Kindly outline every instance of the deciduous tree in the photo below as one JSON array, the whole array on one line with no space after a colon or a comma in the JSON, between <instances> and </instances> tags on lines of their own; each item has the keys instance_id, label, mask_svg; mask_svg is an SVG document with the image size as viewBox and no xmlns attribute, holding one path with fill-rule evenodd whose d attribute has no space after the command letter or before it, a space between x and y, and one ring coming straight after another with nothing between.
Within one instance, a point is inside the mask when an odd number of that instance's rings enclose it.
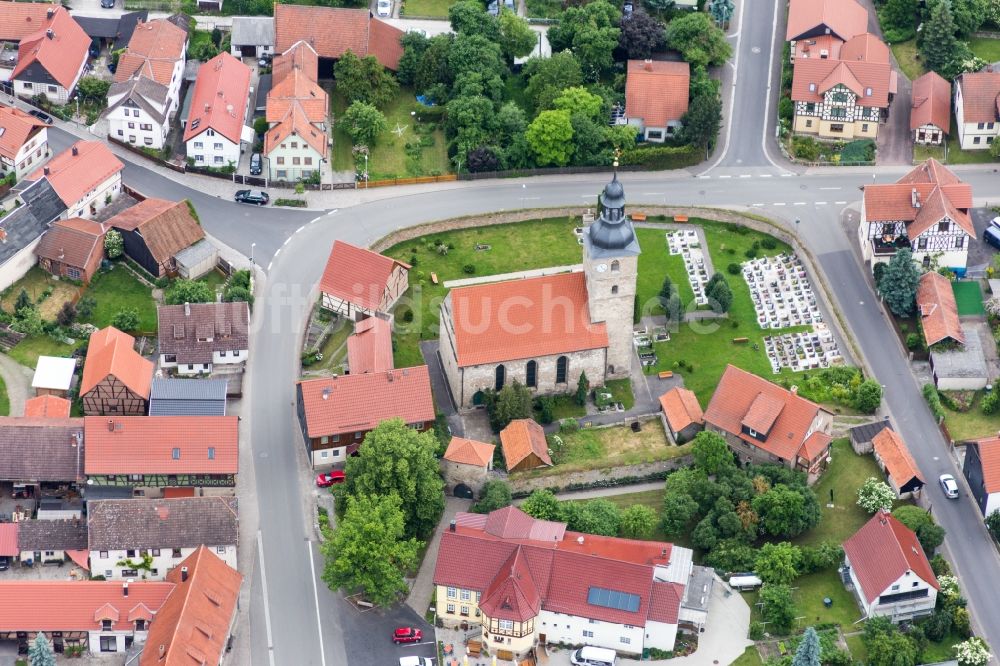
<instances>
[{"instance_id":1,"label":"deciduous tree","mask_svg":"<svg viewBox=\"0 0 1000 666\"><path fill-rule=\"evenodd\" d=\"M505 9L499 14L498 21L500 30L499 43L503 54L508 63L512 63L514 59L524 57L531 54L540 41L539 33L532 30L527 20L510 10Z\"/></svg>"},{"instance_id":2,"label":"deciduous tree","mask_svg":"<svg viewBox=\"0 0 1000 666\"><path fill-rule=\"evenodd\" d=\"M122 331L127 332L138 330L140 322L138 311L134 308L123 308L116 313L112 319L112 326Z\"/></svg>"},{"instance_id":3,"label":"deciduous tree","mask_svg":"<svg viewBox=\"0 0 1000 666\"><path fill-rule=\"evenodd\" d=\"M350 105L337 121L338 126L348 134L355 145L373 146L376 142L378 136L388 129L387 119L377 107L369 103L357 101Z\"/></svg>"},{"instance_id":4,"label":"deciduous tree","mask_svg":"<svg viewBox=\"0 0 1000 666\"><path fill-rule=\"evenodd\" d=\"M698 504L688 495L677 491L664 493L664 508L662 519L666 536L675 537L683 535L698 512Z\"/></svg>"},{"instance_id":5,"label":"deciduous tree","mask_svg":"<svg viewBox=\"0 0 1000 666\"><path fill-rule=\"evenodd\" d=\"M359 59L354 53L349 50L338 59L334 67L334 75L337 89L348 102L362 102L383 108L394 98L398 90L398 84L394 76L383 67L372 54Z\"/></svg>"},{"instance_id":6,"label":"deciduous tree","mask_svg":"<svg viewBox=\"0 0 1000 666\"><path fill-rule=\"evenodd\" d=\"M794 489L779 483L765 493L752 499L752 507L760 517L760 525L769 534L774 536L793 537L815 525L819 519L819 507L815 497L809 489Z\"/></svg>"},{"instance_id":7,"label":"deciduous tree","mask_svg":"<svg viewBox=\"0 0 1000 666\"><path fill-rule=\"evenodd\" d=\"M801 554L799 548L788 542L766 543L759 549L755 562L755 569L759 577L766 583L791 583L799 574L799 569L801 565Z\"/></svg>"},{"instance_id":8,"label":"deciduous tree","mask_svg":"<svg viewBox=\"0 0 1000 666\"><path fill-rule=\"evenodd\" d=\"M521 510L535 518L543 520L558 521L563 519L563 510L561 504L552 492L547 489L536 489L530 494L520 506Z\"/></svg>"},{"instance_id":9,"label":"deciduous tree","mask_svg":"<svg viewBox=\"0 0 1000 666\"><path fill-rule=\"evenodd\" d=\"M123 239L121 233L115 229L111 229L106 232L104 242L105 255L110 259L115 259L119 257L123 254L124 246Z\"/></svg>"},{"instance_id":10,"label":"deciduous tree","mask_svg":"<svg viewBox=\"0 0 1000 666\"><path fill-rule=\"evenodd\" d=\"M634 11L629 15L623 15L619 24L620 31L619 46L627 55L629 59L648 59L654 51L660 51L665 47L666 39L666 32L662 23L640 9Z\"/></svg>"},{"instance_id":11,"label":"deciduous tree","mask_svg":"<svg viewBox=\"0 0 1000 666\"><path fill-rule=\"evenodd\" d=\"M188 303L207 303L215 301L215 292L206 282L194 280L182 279L177 279L166 292L166 303L174 305Z\"/></svg>"},{"instance_id":12,"label":"deciduous tree","mask_svg":"<svg viewBox=\"0 0 1000 666\"><path fill-rule=\"evenodd\" d=\"M593 121L601 121L607 118L609 109L607 104L603 98L590 92L582 86L572 86L562 90L553 101L553 109L566 111L571 114L579 114Z\"/></svg>"},{"instance_id":13,"label":"deciduous tree","mask_svg":"<svg viewBox=\"0 0 1000 666\"><path fill-rule=\"evenodd\" d=\"M458 34L482 36L494 42L499 41L501 31L498 18L484 11L482 3L472 0L460 0L448 7L448 16L453 31Z\"/></svg>"},{"instance_id":14,"label":"deciduous tree","mask_svg":"<svg viewBox=\"0 0 1000 666\"><path fill-rule=\"evenodd\" d=\"M512 495L510 487L505 481L498 479L493 479L486 482L481 492L479 501L474 504L472 510L477 513L487 513L510 505L512 501Z\"/></svg>"},{"instance_id":15,"label":"deciduous tree","mask_svg":"<svg viewBox=\"0 0 1000 666\"><path fill-rule=\"evenodd\" d=\"M498 392L485 391L485 403L489 416L492 428L497 432L502 431L512 420L530 418L532 414L532 395L530 390L516 380L506 385Z\"/></svg>"},{"instance_id":16,"label":"deciduous tree","mask_svg":"<svg viewBox=\"0 0 1000 666\"><path fill-rule=\"evenodd\" d=\"M541 166L565 166L569 161L573 153L573 129L568 112L560 110L547 110L541 112L529 125L526 132L526 140L534 153L537 163Z\"/></svg>"},{"instance_id":17,"label":"deciduous tree","mask_svg":"<svg viewBox=\"0 0 1000 666\"><path fill-rule=\"evenodd\" d=\"M683 115L680 136L683 141L692 145L706 149L710 149L716 141L721 124L722 116L721 101L717 94L702 94L692 98L687 112Z\"/></svg>"},{"instance_id":18,"label":"deciduous tree","mask_svg":"<svg viewBox=\"0 0 1000 666\"><path fill-rule=\"evenodd\" d=\"M791 630L793 621L796 616L796 611L789 586L784 584L766 584L760 589L759 600L762 604L762 616L768 623L768 631L773 634L781 635L786 634Z\"/></svg>"},{"instance_id":19,"label":"deciduous tree","mask_svg":"<svg viewBox=\"0 0 1000 666\"><path fill-rule=\"evenodd\" d=\"M620 537L636 539L650 539L655 531L656 523L656 514L649 506L638 504L626 507L621 513L621 521L619 531Z\"/></svg>"},{"instance_id":20,"label":"deciduous tree","mask_svg":"<svg viewBox=\"0 0 1000 666\"><path fill-rule=\"evenodd\" d=\"M619 23L621 14L619 9L606 0L595 0L585 5L578 7L570 7L564 10L559 23L550 28L547 36L554 52L570 49L579 61L582 69L590 80L596 81L602 73L610 69L613 63L612 53L618 45L620 34Z\"/></svg>"},{"instance_id":21,"label":"deciduous tree","mask_svg":"<svg viewBox=\"0 0 1000 666\"><path fill-rule=\"evenodd\" d=\"M724 467L734 466L733 455L724 438L719 434L705 430L697 434L694 438L692 452L695 466L710 475L715 474Z\"/></svg>"},{"instance_id":22,"label":"deciduous tree","mask_svg":"<svg viewBox=\"0 0 1000 666\"><path fill-rule=\"evenodd\" d=\"M892 504L895 499L895 494L891 488L883 481L875 477L868 477L857 491L858 498L856 503L869 513L874 513L881 510L888 510L892 508Z\"/></svg>"},{"instance_id":23,"label":"deciduous tree","mask_svg":"<svg viewBox=\"0 0 1000 666\"><path fill-rule=\"evenodd\" d=\"M695 67L720 66L732 56L732 50L723 31L715 25L709 15L701 12L691 12L674 18L668 25L666 31L666 42L669 47L680 52L683 59Z\"/></svg>"},{"instance_id":24,"label":"deciduous tree","mask_svg":"<svg viewBox=\"0 0 1000 666\"><path fill-rule=\"evenodd\" d=\"M566 50L558 52L554 50L552 56L548 58L531 58L525 63L523 71L528 81L525 92L536 110L541 110L551 108L552 103L562 90L569 87L580 85L584 81L580 63L570 51Z\"/></svg>"}]
</instances>

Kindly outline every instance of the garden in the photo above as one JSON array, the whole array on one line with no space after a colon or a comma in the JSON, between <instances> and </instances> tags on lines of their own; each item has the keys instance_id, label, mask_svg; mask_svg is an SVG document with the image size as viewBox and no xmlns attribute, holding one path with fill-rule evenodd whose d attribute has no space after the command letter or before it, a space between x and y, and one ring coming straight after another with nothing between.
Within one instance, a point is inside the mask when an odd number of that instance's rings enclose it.
<instances>
[{"instance_id":1,"label":"garden","mask_svg":"<svg viewBox=\"0 0 1000 666\"><path fill-rule=\"evenodd\" d=\"M17 299L22 290L27 294L28 299L37 306L38 313L43 321L52 322L56 320L59 311L65 302L74 300L82 289L79 285L65 279L58 280L43 270L35 264L23 278L0 294L0 310L9 315L14 315Z\"/></svg>"},{"instance_id":2,"label":"garden","mask_svg":"<svg viewBox=\"0 0 1000 666\"><path fill-rule=\"evenodd\" d=\"M157 305L152 296L152 289L142 282L122 263L113 264L111 269L96 274L77 306L80 320L100 328L113 325L117 315L123 311L134 311L138 318L138 324L132 330L155 335L157 328Z\"/></svg>"}]
</instances>

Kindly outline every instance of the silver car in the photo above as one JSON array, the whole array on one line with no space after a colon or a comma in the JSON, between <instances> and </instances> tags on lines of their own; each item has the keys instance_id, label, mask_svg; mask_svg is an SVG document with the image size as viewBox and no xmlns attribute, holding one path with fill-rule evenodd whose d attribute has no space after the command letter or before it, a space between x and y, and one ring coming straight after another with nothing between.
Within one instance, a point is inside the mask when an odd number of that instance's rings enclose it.
<instances>
[{"instance_id":1,"label":"silver car","mask_svg":"<svg viewBox=\"0 0 1000 666\"><path fill-rule=\"evenodd\" d=\"M939 482L946 497L954 499L959 497L959 492L957 483L954 477L950 474L942 474L939 478Z\"/></svg>"}]
</instances>

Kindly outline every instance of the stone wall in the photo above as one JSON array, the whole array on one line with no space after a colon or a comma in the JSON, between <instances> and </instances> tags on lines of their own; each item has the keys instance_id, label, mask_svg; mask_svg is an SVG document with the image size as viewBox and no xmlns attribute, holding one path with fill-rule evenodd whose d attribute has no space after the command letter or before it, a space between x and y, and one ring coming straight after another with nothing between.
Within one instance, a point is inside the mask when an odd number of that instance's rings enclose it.
<instances>
[{"instance_id":1,"label":"stone wall","mask_svg":"<svg viewBox=\"0 0 1000 666\"><path fill-rule=\"evenodd\" d=\"M625 466L608 469L573 472L536 477L516 475L507 479L513 493L529 493L533 490L543 488L564 489L570 486L581 485L590 485L605 480L626 478L630 477L641 478L688 466L693 463L693 456L689 454L673 459Z\"/></svg>"},{"instance_id":2,"label":"stone wall","mask_svg":"<svg viewBox=\"0 0 1000 666\"><path fill-rule=\"evenodd\" d=\"M447 492L450 494L456 485L460 484L464 484L470 487L478 497L481 490L487 479L487 470L483 467L442 460L441 467L444 479L446 483Z\"/></svg>"}]
</instances>

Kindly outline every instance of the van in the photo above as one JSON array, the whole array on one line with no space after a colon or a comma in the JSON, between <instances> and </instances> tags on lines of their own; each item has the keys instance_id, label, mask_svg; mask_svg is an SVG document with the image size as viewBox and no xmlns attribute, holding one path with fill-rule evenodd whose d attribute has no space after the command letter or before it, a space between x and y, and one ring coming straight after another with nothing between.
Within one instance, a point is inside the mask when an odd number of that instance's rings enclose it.
<instances>
[{"instance_id":1,"label":"van","mask_svg":"<svg viewBox=\"0 0 1000 666\"><path fill-rule=\"evenodd\" d=\"M615 666L617 658L617 654L614 650L589 646L585 646L571 653L570 662L576 666Z\"/></svg>"},{"instance_id":2,"label":"van","mask_svg":"<svg viewBox=\"0 0 1000 666\"><path fill-rule=\"evenodd\" d=\"M731 588L741 591L746 591L756 589L762 585L762 581L758 576L748 573L736 574L729 578L728 583Z\"/></svg>"},{"instance_id":3,"label":"van","mask_svg":"<svg viewBox=\"0 0 1000 666\"><path fill-rule=\"evenodd\" d=\"M983 240L996 249L1000 250L1000 228L989 226L983 233Z\"/></svg>"}]
</instances>

